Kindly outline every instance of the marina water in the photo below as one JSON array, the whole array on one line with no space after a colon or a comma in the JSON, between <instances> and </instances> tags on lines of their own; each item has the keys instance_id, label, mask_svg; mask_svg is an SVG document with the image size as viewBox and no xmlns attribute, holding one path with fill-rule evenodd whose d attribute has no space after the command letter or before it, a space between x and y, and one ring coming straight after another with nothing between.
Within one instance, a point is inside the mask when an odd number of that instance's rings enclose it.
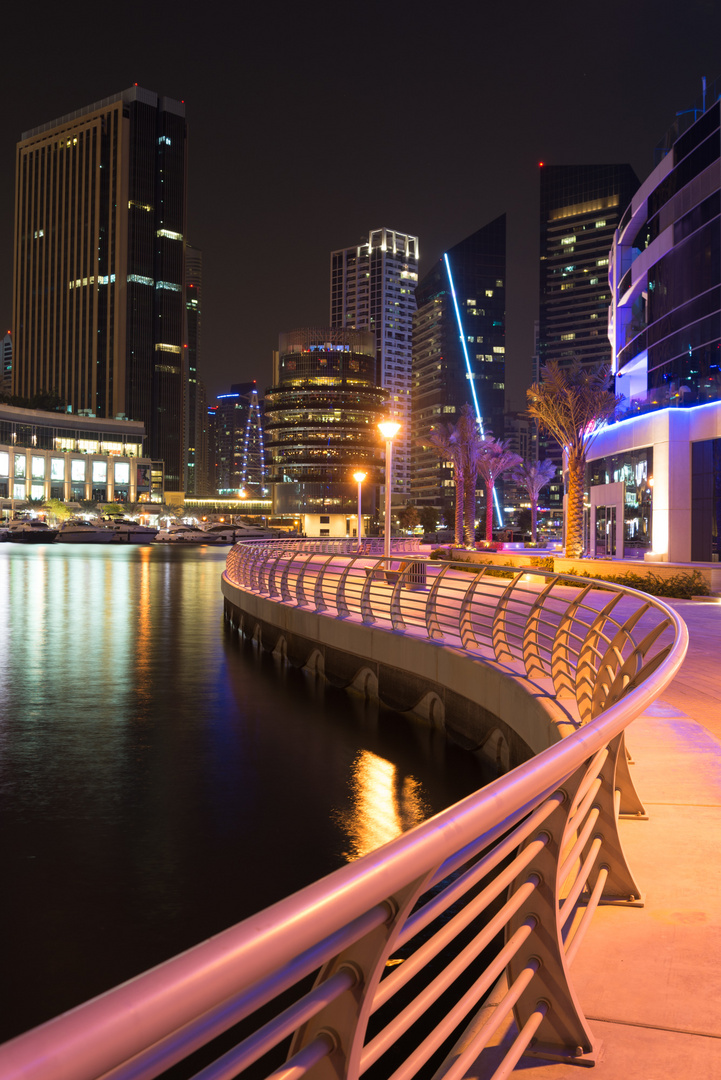
<instances>
[{"instance_id":1,"label":"marina water","mask_svg":"<svg viewBox=\"0 0 721 1080\"><path fill-rule=\"evenodd\" d=\"M182 951L382 843L481 786L488 778L474 756L446 742L441 734L285 665L229 632L223 623L220 579L228 549L210 547L47 545L0 544L0 611L3 623L0 663L0 849L3 869L1 941L5 1006L0 1012L0 1042Z\"/></svg>"}]
</instances>

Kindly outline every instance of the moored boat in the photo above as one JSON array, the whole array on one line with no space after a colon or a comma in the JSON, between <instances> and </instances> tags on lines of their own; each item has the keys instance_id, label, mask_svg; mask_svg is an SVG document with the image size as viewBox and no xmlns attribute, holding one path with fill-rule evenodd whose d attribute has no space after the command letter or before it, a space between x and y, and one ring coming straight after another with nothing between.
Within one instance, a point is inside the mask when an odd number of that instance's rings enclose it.
<instances>
[{"instance_id":1,"label":"moored boat","mask_svg":"<svg viewBox=\"0 0 721 1080\"><path fill-rule=\"evenodd\" d=\"M198 527L181 524L179 525L172 525L168 528L159 530L154 540L160 543L185 544L209 544L216 545L220 543L216 535L209 533Z\"/></svg>"},{"instance_id":2,"label":"moored boat","mask_svg":"<svg viewBox=\"0 0 721 1080\"><path fill-rule=\"evenodd\" d=\"M104 544L111 543L115 540L115 536L101 524L95 524L80 520L68 520L59 527L58 534L58 542L65 543L97 543Z\"/></svg>"},{"instance_id":3,"label":"moored boat","mask_svg":"<svg viewBox=\"0 0 721 1080\"><path fill-rule=\"evenodd\" d=\"M108 532L113 542L132 544L148 544L154 541L158 533L157 528L126 519L116 519L111 521L107 519L103 524L103 528Z\"/></svg>"},{"instance_id":4,"label":"moored boat","mask_svg":"<svg viewBox=\"0 0 721 1080\"><path fill-rule=\"evenodd\" d=\"M7 538L10 542L21 543L50 543L55 541L58 535L58 530L50 528L45 522L38 519L17 519L7 522L6 527L9 534Z\"/></svg>"}]
</instances>

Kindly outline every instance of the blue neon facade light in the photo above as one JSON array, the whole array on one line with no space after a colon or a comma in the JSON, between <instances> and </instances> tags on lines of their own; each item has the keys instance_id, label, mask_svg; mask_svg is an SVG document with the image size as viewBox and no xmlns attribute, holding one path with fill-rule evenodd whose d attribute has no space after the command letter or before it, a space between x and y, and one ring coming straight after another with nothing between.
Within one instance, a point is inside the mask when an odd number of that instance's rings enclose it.
<instances>
[{"instance_id":1,"label":"blue neon facade light","mask_svg":"<svg viewBox=\"0 0 721 1080\"><path fill-rule=\"evenodd\" d=\"M477 420L482 436L485 434L471 366L463 327L451 270L448 254L444 253L444 260L447 272L459 333L467 373ZM500 527L503 527L503 520L495 487L493 493L495 506Z\"/></svg>"}]
</instances>

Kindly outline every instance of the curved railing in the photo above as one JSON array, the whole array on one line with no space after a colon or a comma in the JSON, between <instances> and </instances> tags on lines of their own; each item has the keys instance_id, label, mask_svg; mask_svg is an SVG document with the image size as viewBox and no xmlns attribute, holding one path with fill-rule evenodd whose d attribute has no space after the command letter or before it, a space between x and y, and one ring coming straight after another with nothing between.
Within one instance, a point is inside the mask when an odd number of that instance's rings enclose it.
<instances>
[{"instance_id":1,"label":"curved railing","mask_svg":"<svg viewBox=\"0 0 721 1080\"><path fill-rule=\"evenodd\" d=\"M571 967L598 903L639 903L640 891L623 855L618 828L619 815L643 813L629 780L623 730L666 687L680 666L688 643L685 625L669 607L629 590L523 570L498 579L487 566L469 573L463 566L329 556L249 542L231 550L225 577L228 585L323 614L451 643L553 681L558 694L574 695L583 722L566 738L471 796L374 852L151 971L0 1048L0 1077L30 1080L153 1078L202 1047L210 1064L193 1065L185 1075L218 1080L243 1074L289 1079L371 1074L401 1080L419 1073L460 1079L472 1065L474 1077L507 1077L525 1051L584 1063L593 1059L593 1039L569 979ZM512 1013L513 1024L497 1046Z\"/></svg>"},{"instance_id":2,"label":"curved railing","mask_svg":"<svg viewBox=\"0 0 721 1080\"><path fill-rule=\"evenodd\" d=\"M358 555L384 554L384 537L364 537L360 539L346 537L342 538L316 537L299 539L291 537L247 542L261 545L264 549L268 545L273 545L275 550L302 550L306 552ZM391 550L395 553L418 553L420 546L420 539L408 537L393 537L391 541Z\"/></svg>"},{"instance_id":3,"label":"curved railing","mask_svg":"<svg viewBox=\"0 0 721 1080\"><path fill-rule=\"evenodd\" d=\"M666 637L675 617L671 610L651 597L613 584L585 581L535 569L396 558L318 558L315 548L302 541L294 541L238 544L228 553L226 580L252 592L328 616L416 635L420 629L427 638L514 667L530 679L550 679L556 697L576 699L577 719L585 723L628 691L630 684L643 682L664 661L671 646Z\"/></svg>"}]
</instances>

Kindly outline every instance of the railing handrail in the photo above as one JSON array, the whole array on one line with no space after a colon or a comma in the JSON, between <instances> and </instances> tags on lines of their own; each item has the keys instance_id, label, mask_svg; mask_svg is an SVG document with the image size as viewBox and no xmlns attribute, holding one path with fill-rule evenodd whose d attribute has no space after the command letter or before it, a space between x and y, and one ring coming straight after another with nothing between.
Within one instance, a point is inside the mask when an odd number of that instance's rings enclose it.
<instances>
[{"instance_id":1,"label":"railing handrail","mask_svg":"<svg viewBox=\"0 0 721 1080\"><path fill-rule=\"evenodd\" d=\"M425 879L450 856L474 843L480 851L504 834L607 747L667 686L681 666L689 639L685 625L674 610L652 598L643 598L661 611L674 630L674 640L663 662L647 678L589 722L522 765L391 842L150 971L0 1047L0 1077L7 1080L91 1080L119 1067L118 1078L127 1075L120 1064L156 1045L178 1039L184 1028L233 1004L233 1008L279 972L298 967L307 952L314 956L304 970L314 970L323 956L321 944L378 908L413 882ZM633 590L611 585L610 590L638 596ZM165 1059L161 1071L178 1057ZM137 1075L150 1076L158 1074L151 1069ZM542 578L561 577L537 571Z\"/></svg>"}]
</instances>

